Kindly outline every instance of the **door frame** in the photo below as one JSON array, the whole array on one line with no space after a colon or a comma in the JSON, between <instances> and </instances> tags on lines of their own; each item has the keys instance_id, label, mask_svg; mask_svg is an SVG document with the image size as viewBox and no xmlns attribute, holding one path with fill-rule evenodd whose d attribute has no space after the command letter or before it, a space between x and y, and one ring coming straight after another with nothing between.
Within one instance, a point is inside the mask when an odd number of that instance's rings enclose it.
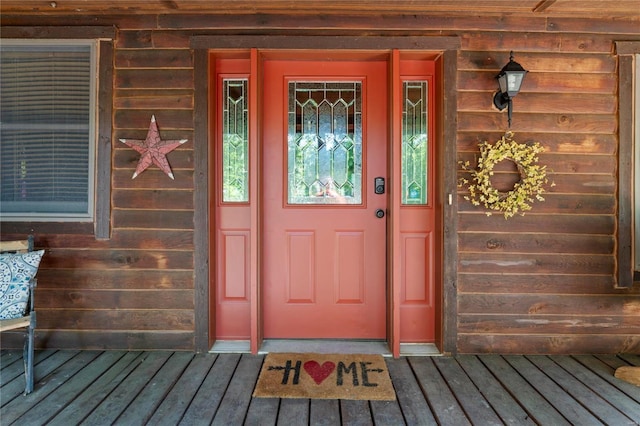
<instances>
[{"instance_id":1,"label":"door frame","mask_svg":"<svg viewBox=\"0 0 640 426\"><path fill-rule=\"evenodd\" d=\"M258 52L284 53L302 49L343 51L346 55L361 51L376 51L392 60L391 55L394 50L406 55L431 56L436 63L436 104L437 112L435 138L437 148L435 205L438 210L435 229L441 256L437 261L439 273L436 279L436 345L442 353L455 353L457 336L456 282L457 278L457 172L456 161L457 99L456 95L457 51L460 47L459 37L378 36L366 37L324 36L247 36L218 35L214 36L192 36L190 45L194 52L194 229L194 310L195 317L194 346L197 352L207 352L216 337L211 334L215 330L210 303L210 279L215 269L213 242L210 238L213 203L210 196L213 175L210 161L213 155L210 145L209 101L209 69L210 51L236 52L242 50L251 52L251 74L250 93L258 90ZM251 267L251 318L260 318L259 257L258 249L259 227L259 203L255 202L251 228L257 230L251 237ZM262 338L257 321L251 321L251 351L257 353ZM389 338L393 355L399 356L399 340L391 329ZM259 133L258 122L250 123L250 132L255 142ZM259 165L259 155L252 155L252 167ZM253 184L257 190L257 179Z\"/></svg>"}]
</instances>

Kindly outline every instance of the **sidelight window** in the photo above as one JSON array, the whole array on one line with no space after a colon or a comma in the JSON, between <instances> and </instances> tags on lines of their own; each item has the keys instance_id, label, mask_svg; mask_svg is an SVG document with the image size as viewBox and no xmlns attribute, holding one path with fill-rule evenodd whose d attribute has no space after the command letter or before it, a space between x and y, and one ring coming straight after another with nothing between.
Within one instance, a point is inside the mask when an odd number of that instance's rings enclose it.
<instances>
[{"instance_id":1,"label":"sidelight window","mask_svg":"<svg viewBox=\"0 0 640 426\"><path fill-rule=\"evenodd\" d=\"M247 90L248 86L248 79L223 79L222 86L223 98L222 115L222 130L223 134L222 153L223 202L249 202L249 151Z\"/></svg>"},{"instance_id":2,"label":"sidelight window","mask_svg":"<svg viewBox=\"0 0 640 426\"><path fill-rule=\"evenodd\" d=\"M404 81L403 86L402 137L402 204L421 205L427 204L427 196L428 134L428 81Z\"/></svg>"}]
</instances>

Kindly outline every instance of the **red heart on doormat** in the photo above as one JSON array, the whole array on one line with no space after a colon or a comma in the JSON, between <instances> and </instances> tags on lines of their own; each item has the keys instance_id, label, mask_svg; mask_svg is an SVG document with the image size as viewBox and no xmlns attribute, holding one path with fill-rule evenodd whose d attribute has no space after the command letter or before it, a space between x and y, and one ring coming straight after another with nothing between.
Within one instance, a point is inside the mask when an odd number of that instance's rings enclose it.
<instances>
[{"instance_id":1,"label":"red heart on doormat","mask_svg":"<svg viewBox=\"0 0 640 426\"><path fill-rule=\"evenodd\" d=\"M335 369L335 363L329 361L325 362L321 365L316 361L311 360L304 363L303 367L305 371L309 374L318 385L322 383Z\"/></svg>"}]
</instances>

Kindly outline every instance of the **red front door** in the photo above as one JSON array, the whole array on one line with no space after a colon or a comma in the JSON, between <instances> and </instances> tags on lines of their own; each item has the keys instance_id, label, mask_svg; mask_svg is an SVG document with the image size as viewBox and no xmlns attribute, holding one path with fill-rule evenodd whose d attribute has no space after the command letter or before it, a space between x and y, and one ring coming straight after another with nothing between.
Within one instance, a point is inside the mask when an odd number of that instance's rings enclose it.
<instances>
[{"instance_id":1,"label":"red front door","mask_svg":"<svg viewBox=\"0 0 640 426\"><path fill-rule=\"evenodd\" d=\"M386 335L386 264L387 185L382 193L374 187L377 178L387 179L388 98L386 61L300 61L268 60L264 63L263 83L262 192L262 305L264 338L325 338L384 339Z\"/></svg>"}]
</instances>

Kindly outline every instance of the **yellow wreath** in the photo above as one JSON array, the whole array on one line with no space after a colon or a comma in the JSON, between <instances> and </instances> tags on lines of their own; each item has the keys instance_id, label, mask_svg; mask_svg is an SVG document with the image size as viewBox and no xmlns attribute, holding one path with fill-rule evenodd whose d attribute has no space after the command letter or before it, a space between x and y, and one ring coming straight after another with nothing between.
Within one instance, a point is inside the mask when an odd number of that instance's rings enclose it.
<instances>
[{"instance_id":1,"label":"yellow wreath","mask_svg":"<svg viewBox=\"0 0 640 426\"><path fill-rule=\"evenodd\" d=\"M517 214L524 215L525 211L531 210L531 205L535 200L545 201L541 194L545 192L543 185L547 184L546 167L538 165L538 154L545 150L538 142L531 145L522 144L515 141L512 132L507 132L502 138L492 145L485 141L479 145L480 155L475 169L471 167L468 161L459 161L463 170L471 173L471 182L463 177L459 182L460 186L468 185L469 195L464 198L477 206L482 205L488 209L503 212L505 219ZM495 165L505 160L511 161L516 164L520 176L519 180L509 192L503 192L493 187L491 179ZM488 211L486 215L492 215Z\"/></svg>"}]
</instances>

